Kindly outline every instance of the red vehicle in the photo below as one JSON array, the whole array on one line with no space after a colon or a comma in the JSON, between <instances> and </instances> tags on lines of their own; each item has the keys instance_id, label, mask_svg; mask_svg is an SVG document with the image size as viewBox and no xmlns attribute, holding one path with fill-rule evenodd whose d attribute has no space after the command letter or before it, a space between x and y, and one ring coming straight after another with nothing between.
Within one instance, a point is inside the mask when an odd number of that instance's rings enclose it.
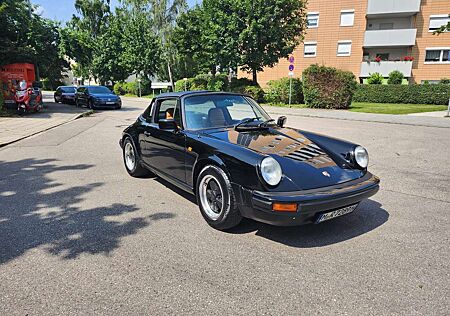
<instances>
[{"instance_id":1,"label":"red vehicle","mask_svg":"<svg viewBox=\"0 0 450 316\"><path fill-rule=\"evenodd\" d=\"M6 107L12 109L19 109L20 105L22 109L27 109L24 111L39 110L42 108L42 94L38 88L33 88L33 84L36 80L35 73L35 69L33 64L25 63L17 63L15 64L4 65L0 67L0 80L3 86L4 99ZM22 87L19 86L22 82Z\"/></svg>"},{"instance_id":2,"label":"red vehicle","mask_svg":"<svg viewBox=\"0 0 450 316\"><path fill-rule=\"evenodd\" d=\"M35 112L41 111L43 109L42 94L39 89L27 88L27 84L24 79L19 85L19 90L16 91L15 96L15 101L17 106L17 110L20 116L28 112L34 111Z\"/></svg>"}]
</instances>

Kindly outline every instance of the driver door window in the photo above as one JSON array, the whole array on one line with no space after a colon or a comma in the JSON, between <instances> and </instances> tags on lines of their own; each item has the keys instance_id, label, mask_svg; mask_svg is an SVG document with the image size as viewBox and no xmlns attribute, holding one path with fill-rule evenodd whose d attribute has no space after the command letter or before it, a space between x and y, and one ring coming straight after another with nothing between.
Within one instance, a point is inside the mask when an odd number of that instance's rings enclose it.
<instances>
[{"instance_id":1,"label":"driver door window","mask_svg":"<svg viewBox=\"0 0 450 316\"><path fill-rule=\"evenodd\" d=\"M177 99L167 99L169 100L164 100L160 102L156 117L155 118L155 123L157 123L162 119L174 119L178 126L181 126L181 122L180 107L179 103Z\"/></svg>"}]
</instances>

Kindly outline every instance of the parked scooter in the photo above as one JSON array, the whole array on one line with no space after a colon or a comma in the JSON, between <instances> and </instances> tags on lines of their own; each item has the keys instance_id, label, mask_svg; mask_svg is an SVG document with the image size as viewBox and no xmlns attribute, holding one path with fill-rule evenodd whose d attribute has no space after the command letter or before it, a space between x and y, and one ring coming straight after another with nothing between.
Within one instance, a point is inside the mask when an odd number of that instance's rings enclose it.
<instances>
[{"instance_id":1,"label":"parked scooter","mask_svg":"<svg viewBox=\"0 0 450 316\"><path fill-rule=\"evenodd\" d=\"M27 113L32 111L37 112L41 111L43 108L42 94L39 89L36 90L32 88L27 88L27 85L25 81L21 81L19 85L19 89L15 92L15 99L17 107L17 111L19 115L23 115Z\"/></svg>"}]
</instances>

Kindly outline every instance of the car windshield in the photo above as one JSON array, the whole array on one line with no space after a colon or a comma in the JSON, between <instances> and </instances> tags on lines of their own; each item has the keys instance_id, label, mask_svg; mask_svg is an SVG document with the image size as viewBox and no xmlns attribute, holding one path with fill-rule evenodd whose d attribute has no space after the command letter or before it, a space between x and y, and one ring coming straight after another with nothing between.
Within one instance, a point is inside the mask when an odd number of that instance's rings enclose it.
<instances>
[{"instance_id":1,"label":"car windshield","mask_svg":"<svg viewBox=\"0 0 450 316\"><path fill-rule=\"evenodd\" d=\"M251 99L243 96L237 95L218 94L214 95L209 94L207 95L202 95L187 97L184 102L184 111L186 128L193 130L223 127L230 127L247 121L256 122L265 122L271 119L269 115L255 102Z\"/></svg>"},{"instance_id":2,"label":"car windshield","mask_svg":"<svg viewBox=\"0 0 450 316\"><path fill-rule=\"evenodd\" d=\"M96 87L89 87L88 89L90 93L95 94L109 94L113 93L107 88L102 86L98 86Z\"/></svg>"},{"instance_id":3,"label":"car windshield","mask_svg":"<svg viewBox=\"0 0 450 316\"><path fill-rule=\"evenodd\" d=\"M65 93L75 93L76 91L75 87L61 87L61 91Z\"/></svg>"}]
</instances>

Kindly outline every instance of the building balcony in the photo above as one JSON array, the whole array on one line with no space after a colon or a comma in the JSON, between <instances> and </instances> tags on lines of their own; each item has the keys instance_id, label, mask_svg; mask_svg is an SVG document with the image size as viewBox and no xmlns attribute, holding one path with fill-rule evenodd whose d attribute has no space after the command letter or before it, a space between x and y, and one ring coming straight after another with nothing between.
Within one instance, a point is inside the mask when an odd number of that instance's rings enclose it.
<instances>
[{"instance_id":1,"label":"building balcony","mask_svg":"<svg viewBox=\"0 0 450 316\"><path fill-rule=\"evenodd\" d=\"M360 77L365 78L369 76L374 73L380 73L384 77L388 77L391 72L396 70L402 72L406 78L411 77L413 61L386 61L374 62L376 61L368 62L365 61L361 63L361 68Z\"/></svg>"},{"instance_id":2,"label":"building balcony","mask_svg":"<svg viewBox=\"0 0 450 316\"><path fill-rule=\"evenodd\" d=\"M415 45L417 30L415 29L391 29L387 30L371 30L365 32L364 46L365 48L378 47L406 47Z\"/></svg>"},{"instance_id":3,"label":"building balcony","mask_svg":"<svg viewBox=\"0 0 450 316\"><path fill-rule=\"evenodd\" d=\"M389 17L405 17L414 15L420 12L420 8L421 0L368 0L367 17L372 18Z\"/></svg>"}]
</instances>

